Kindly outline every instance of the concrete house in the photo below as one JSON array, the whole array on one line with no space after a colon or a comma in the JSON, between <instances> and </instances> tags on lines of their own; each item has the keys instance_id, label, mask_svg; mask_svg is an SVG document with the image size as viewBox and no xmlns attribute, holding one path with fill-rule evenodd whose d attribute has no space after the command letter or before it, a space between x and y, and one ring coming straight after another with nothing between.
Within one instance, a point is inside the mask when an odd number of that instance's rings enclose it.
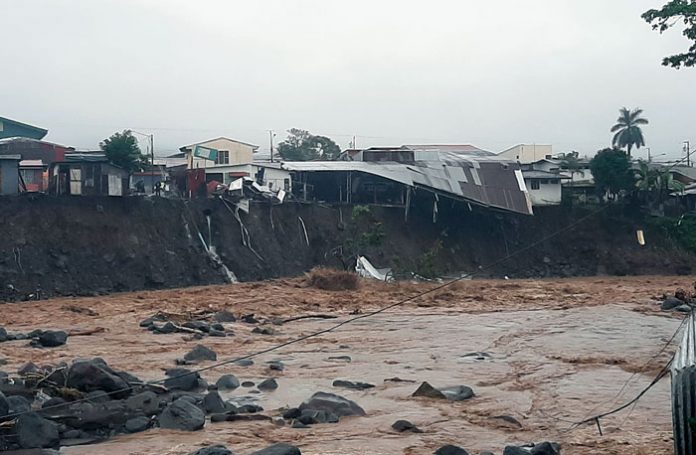
<instances>
[{"instance_id":1,"label":"concrete house","mask_svg":"<svg viewBox=\"0 0 696 455\"><path fill-rule=\"evenodd\" d=\"M48 130L30 125L10 119L4 117L0 117L0 139L15 137L21 137L39 140L43 139L48 132Z\"/></svg>"},{"instance_id":2,"label":"concrete house","mask_svg":"<svg viewBox=\"0 0 696 455\"><path fill-rule=\"evenodd\" d=\"M188 169L205 169L218 166L223 166L243 164L247 164L253 162L253 154L259 147L255 145L224 137L209 140L181 147L180 154L172 155L171 158L178 157L185 157L187 161L187 165ZM205 158L205 151L210 149L217 151L216 156L212 159ZM197 147L200 147L197 152Z\"/></svg>"},{"instance_id":3,"label":"concrete house","mask_svg":"<svg viewBox=\"0 0 696 455\"><path fill-rule=\"evenodd\" d=\"M497 154L498 156L517 161L524 164L534 163L546 159L551 159L553 155L553 149L552 145L532 144L519 144Z\"/></svg>"}]
</instances>

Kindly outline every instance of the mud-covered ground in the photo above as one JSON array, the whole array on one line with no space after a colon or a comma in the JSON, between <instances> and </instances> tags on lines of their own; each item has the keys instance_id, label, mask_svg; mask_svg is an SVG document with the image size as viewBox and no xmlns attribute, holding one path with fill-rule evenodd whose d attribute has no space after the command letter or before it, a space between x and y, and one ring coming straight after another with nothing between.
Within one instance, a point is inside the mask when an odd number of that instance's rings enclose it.
<instances>
[{"instance_id":1,"label":"mud-covered ground","mask_svg":"<svg viewBox=\"0 0 696 455\"><path fill-rule=\"evenodd\" d=\"M342 419L340 423L295 429L266 422L208 422L202 431L187 433L153 429L143 433L118 437L103 444L62 449L68 454L187 454L203 445L223 443L238 454L246 455L275 441L297 444L304 454L429 454L442 444L458 444L474 454L487 449L500 455L505 445L549 440L561 443L564 454L665 454L672 453L669 380L663 380L635 406L602 420L603 437L592 424L575 428L571 423L607 410L630 399L651 381L675 349L673 345L657 356L681 322L676 314L660 312L656 299L678 287L692 289L689 277L608 277L545 280L484 280L464 281L391 310L255 359L253 367L228 365L202 374L211 384L223 373L233 373L243 380L257 381L272 376L277 378L280 387L274 392L252 393L252 389L238 388L227 397L245 395L259 402L271 416L282 406L295 406L316 391L332 391L354 400L366 409L367 417ZM26 361L42 364L100 356L115 368L131 372L146 380L158 378L197 343L215 349L220 360L240 356L328 327L347 318L410 297L433 286L429 284L388 284L363 282L357 291L324 291L308 287L302 278L288 280L118 294L105 297L69 298L0 305L0 325L9 331L26 332L35 328L89 331L103 327L103 333L70 337L66 345L50 349L30 348L25 340L0 344L0 356L8 361L1 369L13 373ZM251 313L277 332L274 336L251 333L256 326L239 322L228 324L236 336L195 341L185 334L156 335L138 326L139 321L160 311L182 320L214 310L226 310L238 315ZM468 385L477 393L473 399L457 403L410 398L422 380L437 386ZM334 379L364 380L377 386L365 392L332 388ZM398 419L408 419L425 432L397 434L389 426ZM274 326L270 321L311 314L338 315L336 320L305 319ZM266 362L281 359L286 366L283 372L270 371ZM495 417L504 415L517 419L519 426ZM467 355L473 352L487 353L483 361ZM351 361L328 358L349 356ZM388 381L398 376L403 382Z\"/></svg>"}]
</instances>

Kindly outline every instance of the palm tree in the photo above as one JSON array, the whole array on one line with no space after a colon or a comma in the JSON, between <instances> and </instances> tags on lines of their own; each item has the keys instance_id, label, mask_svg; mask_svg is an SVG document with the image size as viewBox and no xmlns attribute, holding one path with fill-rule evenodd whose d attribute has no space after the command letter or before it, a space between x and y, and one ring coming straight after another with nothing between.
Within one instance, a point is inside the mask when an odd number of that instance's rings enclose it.
<instances>
[{"instance_id":1,"label":"palm tree","mask_svg":"<svg viewBox=\"0 0 696 455\"><path fill-rule=\"evenodd\" d=\"M611 132L615 133L612 143L615 147L621 148L626 148L629 156L631 155L631 150L634 146L639 149L640 147L645 145L644 137L641 129L639 125L643 125L648 124L648 120L639 116L643 113L643 109L637 108L631 111L624 107L620 109L620 115L615 125L611 128Z\"/></svg>"}]
</instances>

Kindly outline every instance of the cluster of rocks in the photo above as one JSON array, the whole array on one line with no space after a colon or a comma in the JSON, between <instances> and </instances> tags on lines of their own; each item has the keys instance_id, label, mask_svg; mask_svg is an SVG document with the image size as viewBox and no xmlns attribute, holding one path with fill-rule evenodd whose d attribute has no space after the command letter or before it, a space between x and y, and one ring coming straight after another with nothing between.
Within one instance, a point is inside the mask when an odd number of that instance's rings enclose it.
<instances>
[{"instance_id":1,"label":"cluster of rocks","mask_svg":"<svg viewBox=\"0 0 696 455\"><path fill-rule=\"evenodd\" d=\"M156 314L141 321L138 325L156 334L186 333L191 334L196 338L202 338L206 336L217 337L223 337L233 335L231 331L226 329L223 323L236 322L236 317L231 313L223 311L212 315L213 322L196 319L189 320L179 325L173 322L167 315L160 313Z\"/></svg>"},{"instance_id":2,"label":"cluster of rocks","mask_svg":"<svg viewBox=\"0 0 696 455\"><path fill-rule=\"evenodd\" d=\"M661 310L666 311L673 311L685 313L690 313L693 309L691 305L690 306L691 299L685 298L680 298L675 295L679 295L678 291L673 297L666 297L661 303Z\"/></svg>"},{"instance_id":3,"label":"cluster of rocks","mask_svg":"<svg viewBox=\"0 0 696 455\"><path fill-rule=\"evenodd\" d=\"M544 443L522 446L506 446L503 452L503 455L560 455L561 451L560 447L558 444L550 442L542 442ZM434 455L469 455L469 452L458 446L450 445L446 445L441 447L434 452ZM481 452L480 455L495 455L491 452Z\"/></svg>"},{"instance_id":4,"label":"cluster of rocks","mask_svg":"<svg viewBox=\"0 0 696 455\"><path fill-rule=\"evenodd\" d=\"M45 330L37 329L27 333L8 333L6 329L0 327L0 342L23 340L31 340L31 345L37 347L55 347L63 345L67 342L68 336L66 332L58 330Z\"/></svg>"},{"instance_id":5,"label":"cluster of rocks","mask_svg":"<svg viewBox=\"0 0 696 455\"><path fill-rule=\"evenodd\" d=\"M352 416L365 416L366 414L363 408L353 401L332 393L322 392L317 392L297 407L288 409L283 412L282 417L291 424L293 428L304 428L310 425L328 423L338 423L341 417Z\"/></svg>"},{"instance_id":6,"label":"cluster of rocks","mask_svg":"<svg viewBox=\"0 0 696 455\"><path fill-rule=\"evenodd\" d=\"M239 420L272 420L268 417L256 415L264 410L255 404L237 405L222 398L218 390L232 390L240 386L239 380L231 374L219 378L216 384L209 386L197 372L182 368L174 368L167 371L163 385L147 384L129 373L112 369L103 359L96 358L91 360L76 360L70 365L63 364L53 368L39 368L34 365L23 367L18 378L12 379L6 374L0 374L0 420L14 423L0 426L0 451L7 450L66 446L95 442L123 433L135 433L154 427L191 431L203 429L208 414L212 422ZM272 390L278 385L274 379L258 385L261 389Z\"/></svg>"}]
</instances>

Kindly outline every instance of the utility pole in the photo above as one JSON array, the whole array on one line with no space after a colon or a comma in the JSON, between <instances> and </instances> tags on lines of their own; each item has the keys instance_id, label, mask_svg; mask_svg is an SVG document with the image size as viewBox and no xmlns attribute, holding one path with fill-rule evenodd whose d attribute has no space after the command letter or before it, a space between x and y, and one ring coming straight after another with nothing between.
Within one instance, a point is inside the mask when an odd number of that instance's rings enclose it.
<instances>
[{"instance_id":1,"label":"utility pole","mask_svg":"<svg viewBox=\"0 0 696 455\"><path fill-rule=\"evenodd\" d=\"M151 163L154 168L155 163L154 154L154 134L150 134L150 139L151 157Z\"/></svg>"},{"instance_id":2,"label":"utility pole","mask_svg":"<svg viewBox=\"0 0 696 455\"><path fill-rule=\"evenodd\" d=\"M269 134L270 146L270 161L273 162L274 162L273 148L273 138L275 135L274 131L272 130L268 130Z\"/></svg>"},{"instance_id":3,"label":"utility pole","mask_svg":"<svg viewBox=\"0 0 696 455\"><path fill-rule=\"evenodd\" d=\"M688 140L686 141L684 141L684 147L686 154L686 159L687 167L691 167L690 154L691 154L690 145L690 141Z\"/></svg>"},{"instance_id":4,"label":"utility pole","mask_svg":"<svg viewBox=\"0 0 696 455\"><path fill-rule=\"evenodd\" d=\"M651 149L650 147L646 147L647 149L647 160L649 164L651 161Z\"/></svg>"}]
</instances>

